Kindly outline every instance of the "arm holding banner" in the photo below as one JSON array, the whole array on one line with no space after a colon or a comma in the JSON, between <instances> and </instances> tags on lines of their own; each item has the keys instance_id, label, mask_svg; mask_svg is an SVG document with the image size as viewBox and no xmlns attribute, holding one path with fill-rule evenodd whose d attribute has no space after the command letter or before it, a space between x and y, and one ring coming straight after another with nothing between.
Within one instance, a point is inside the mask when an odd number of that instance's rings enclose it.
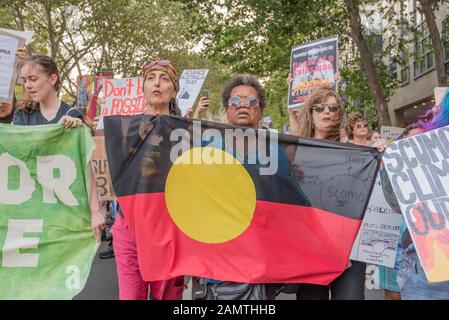
<instances>
[{"instance_id":1,"label":"arm holding banner","mask_svg":"<svg viewBox=\"0 0 449 320\"><path fill-rule=\"evenodd\" d=\"M288 113L289 117L290 129L290 133L295 134L299 131L299 110L295 109L290 109Z\"/></svg>"},{"instance_id":2,"label":"arm holding banner","mask_svg":"<svg viewBox=\"0 0 449 320\"><path fill-rule=\"evenodd\" d=\"M66 127L64 128L73 128L77 126L81 126L83 123L81 119L72 117L67 115L63 116L62 116L60 120L59 119L58 124L62 124Z\"/></svg>"},{"instance_id":3,"label":"arm holding banner","mask_svg":"<svg viewBox=\"0 0 449 320\"><path fill-rule=\"evenodd\" d=\"M295 134L299 129L299 111L298 109L288 108L288 112L290 128L290 133ZM289 86L292 81L292 73L289 73L287 78L286 80L287 86L288 84Z\"/></svg>"}]
</instances>

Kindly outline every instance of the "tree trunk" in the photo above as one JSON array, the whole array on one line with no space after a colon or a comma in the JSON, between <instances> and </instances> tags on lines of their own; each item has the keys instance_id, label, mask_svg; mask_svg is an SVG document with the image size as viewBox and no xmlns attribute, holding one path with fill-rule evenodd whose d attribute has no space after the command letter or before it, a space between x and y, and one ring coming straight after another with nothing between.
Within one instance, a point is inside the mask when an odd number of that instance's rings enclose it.
<instances>
[{"instance_id":1,"label":"tree trunk","mask_svg":"<svg viewBox=\"0 0 449 320\"><path fill-rule=\"evenodd\" d=\"M46 18L47 26L46 24L49 39L50 51L50 57L54 60L55 60L57 52L57 44L55 39L56 37L54 28L51 15L51 4L50 2L46 2L42 5L44 5L45 14Z\"/></svg>"},{"instance_id":2,"label":"tree trunk","mask_svg":"<svg viewBox=\"0 0 449 320\"><path fill-rule=\"evenodd\" d=\"M428 28L432 44L435 57L435 63L439 86L447 86L447 77L445 64L444 59L444 51L441 40L440 36L435 19L432 8L432 0L419 0L424 14L426 23Z\"/></svg>"},{"instance_id":3,"label":"tree trunk","mask_svg":"<svg viewBox=\"0 0 449 320\"><path fill-rule=\"evenodd\" d=\"M379 129L381 125L391 126L391 122L386 99L382 89L379 77L375 68L374 59L370 49L365 40L362 31L362 26L359 13L359 4L358 0L344 0L345 5L349 15L350 21L351 37L355 42L360 53L364 73L367 79L369 87L372 93L375 103L379 119Z\"/></svg>"}]
</instances>

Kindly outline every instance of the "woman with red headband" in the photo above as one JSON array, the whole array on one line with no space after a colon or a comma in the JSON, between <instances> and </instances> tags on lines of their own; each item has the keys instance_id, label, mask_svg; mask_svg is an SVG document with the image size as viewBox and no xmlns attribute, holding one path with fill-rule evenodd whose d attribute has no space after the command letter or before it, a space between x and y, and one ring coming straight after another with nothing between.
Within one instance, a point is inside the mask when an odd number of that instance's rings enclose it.
<instances>
[{"instance_id":1,"label":"woman with red headband","mask_svg":"<svg viewBox=\"0 0 449 320\"><path fill-rule=\"evenodd\" d=\"M119 296L120 300L144 300L148 299L148 292L150 287L151 299L158 300L181 300L184 286L184 277L180 277L162 281L147 282L143 280L140 271L138 262L136 245L126 222L119 209L119 213L112 227L114 253L116 259L119 287ZM147 102L145 114L154 115L180 115L182 111L177 107L176 98L176 94L179 89L179 83L177 71L173 63L169 60L156 60L146 64L143 68L144 92L144 97Z\"/></svg>"}]
</instances>

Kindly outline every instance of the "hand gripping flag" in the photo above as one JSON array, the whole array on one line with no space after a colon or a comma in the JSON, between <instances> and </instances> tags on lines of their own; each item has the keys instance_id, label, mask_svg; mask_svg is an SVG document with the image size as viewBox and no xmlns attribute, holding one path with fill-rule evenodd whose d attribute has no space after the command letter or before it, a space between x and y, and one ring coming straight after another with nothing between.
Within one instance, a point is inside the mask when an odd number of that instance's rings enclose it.
<instances>
[{"instance_id":1,"label":"hand gripping flag","mask_svg":"<svg viewBox=\"0 0 449 320\"><path fill-rule=\"evenodd\" d=\"M344 271L372 189L378 166L378 152L371 148L307 139L260 130L232 126L211 122L201 122L174 116L139 116L105 116L105 132L107 153L114 189L126 220L137 245L139 264L143 278L148 281L173 278L182 274L245 283L305 283L328 284Z\"/></svg>"}]
</instances>

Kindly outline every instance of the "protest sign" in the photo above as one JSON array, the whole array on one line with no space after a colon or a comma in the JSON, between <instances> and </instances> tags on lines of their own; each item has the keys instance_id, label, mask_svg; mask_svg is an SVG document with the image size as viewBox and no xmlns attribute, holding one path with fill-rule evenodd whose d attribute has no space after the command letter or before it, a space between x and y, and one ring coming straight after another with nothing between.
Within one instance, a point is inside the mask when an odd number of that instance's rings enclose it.
<instances>
[{"instance_id":1,"label":"protest sign","mask_svg":"<svg viewBox=\"0 0 449 320\"><path fill-rule=\"evenodd\" d=\"M380 134L382 139L384 139L386 142L388 144L398 139L398 138L402 133L404 129L403 128L388 126L381 126Z\"/></svg>"},{"instance_id":2,"label":"protest sign","mask_svg":"<svg viewBox=\"0 0 449 320\"><path fill-rule=\"evenodd\" d=\"M393 143L388 146L383 157L383 161L403 215L428 281L435 282L449 280L449 190L449 125L423 134L407 138Z\"/></svg>"},{"instance_id":3,"label":"protest sign","mask_svg":"<svg viewBox=\"0 0 449 320\"><path fill-rule=\"evenodd\" d=\"M291 80L288 93L288 109L301 107L314 88L325 85L328 85L336 90L337 81L336 80L338 52L338 37L335 36L322 39L292 48L290 66Z\"/></svg>"},{"instance_id":4,"label":"protest sign","mask_svg":"<svg viewBox=\"0 0 449 320\"><path fill-rule=\"evenodd\" d=\"M88 128L84 126L67 130L63 126L55 124L42 126L18 126L0 125L0 204L0 300L7 299L70 299L82 291L87 280L97 247L91 228L91 213L88 198L89 180L87 174L87 167L94 145Z\"/></svg>"},{"instance_id":5,"label":"protest sign","mask_svg":"<svg viewBox=\"0 0 449 320\"><path fill-rule=\"evenodd\" d=\"M93 153L91 163L93 171L95 176L98 193L102 201L111 200L115 200L115 195L113 190L112 185L106 153L104 136L95 136L94 139L96 147Z\"/></svg>"},{"instance_id":6,"label":"protest sign","mask_svg":"<svg viewBox=\"0 0 449 320\"><path fill-rule=\"evenodd\" d=\"M31 43L33 37L35 32L31 30L25 30L25 31L9 29L4 28L0 28L0 31L3 31L19 37L24 39L27 44Z\"/></svg>"},{"instance_id":7,"label":"protest sign","mask_svg":"<svg viewBox=\"0 0 449 320\"><path fill-rule=\"evenodd\" d=\"M183 115L185 115L188 108L193 107L196 100L206 78L208 73L208 69L185 69L182 74L179 81L180 85L179 91L177 95L178 105L181 110Z\"/></svg>"},{"instance_id":8,"label":"protest sign","mask_svg":"<svg viewBox=\"0 0 449 320\"><path fill-rule=\"evenodd\" d=\"M101 114L100 113L104 104L104 100L102 92L103 84L104 79L112 79L114 74L106 72L95 73L94 87L93 91L92 98L89 102L89 105L86 111L85 120L87 124L91 124L94 120L97 114Z\"/></svg>"},{"instance_id":9,"label":"protest sign","mask_svg":"<svg viewBox=\"0 0 449 320\"><path fill-rule=\"evenodd\" d=\"M82 109L86 109L89 103L91 97L93 93L93 76L91 75L80 75L77 79L77 87L76 104L77 108Z\"/></svg>"},{"instance_id":10,"label":"protest sign","mask_svg":"<svg viewBox=\"0 0 449 320\"><path fill-rule=\"evenodd\" d=\"M378 174L362 224L352 249L350 259L371 264L382 265L390 268L394 267L400 232L400 225L402 218L401 214L394 213L385 199L383 193L380 178Z\"/></svg>"},{"instance_id":11,"label":"protest sign","mask_svg":"<svg viewBox=\"0 0 449 320\"><path fill-rule=\"evenodd\" d=\"M16 61L17 59L16 54L18 49L23 45L25 41L24 39L10 33L4 31L0 31L0 98L0 102L12 103L14 94L15 85L17 77L17 68Z\"/></svg>"},{"instance_id":12,"label":"protest sign","mask_svg":"<svg viewBox=\"0 0 449 320\"><path fill-rule=\"evenodd\" d=\"M104 84L104 80L107 79L112 79L114 78L114 74L110 72L96 72L95 75L94 92L96 92L102 89ZM102 109L98 110L101 111L101 110Z\"/></svg>"},{"instance_id":13,"label":"protest sign","mask_svg":"<svg viewBox=\"0 0 449 320\"><path fill-rule=\"evenodd\" d=\"M98 124L97 129L103 129L103 116L120 115L134 115L144 113L146 102L143 93L143 77L130 77L132 78L108 79L103 79L102 84L103 84L102 95L103 103L101 113L101 117Z\"/></svg>"}]
</instances>

